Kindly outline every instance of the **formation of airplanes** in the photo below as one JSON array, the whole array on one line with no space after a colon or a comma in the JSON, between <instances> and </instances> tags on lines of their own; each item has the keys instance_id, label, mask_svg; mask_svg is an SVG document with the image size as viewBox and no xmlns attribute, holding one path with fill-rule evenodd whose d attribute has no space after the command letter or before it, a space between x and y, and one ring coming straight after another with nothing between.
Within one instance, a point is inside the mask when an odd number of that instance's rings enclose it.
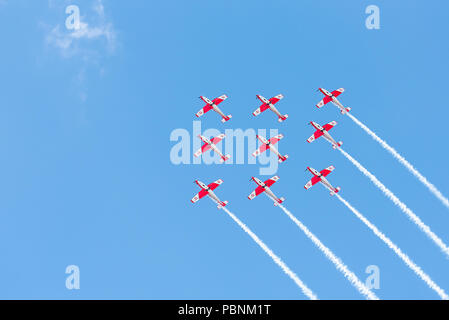
<instances>
[{"instance_id":1,"label":"formation of airplanes","mask_svg":"<svg viewBox=\"0 0 449 320\"><path fill-rule=\"evenodd\" d=\"M276 196L270 188L275 183L279 180L279 176L274 176L266 181L263 181L256 177L251 177L250 181L254 181L257 185L256 189L248 196L249 201L253 199L264 192L273 202L276 207L281 204L286 200ZM310 181L303 187L307 190L319 182L330 192L330 195L334 195L340 191L340 187L333 187L331 183L327 180L327 176L336 168L332 165L320 171L308 166L306 169L313 175ZM268 139L260 135L256 135L260 145L258 149L253 152L252 156L256 157L268 150L277 155L279 163L286 161L289 155L282 155L275 146L284 137L281 133ZM316 130L306 141L310 143L319 138L322 137L330 143L333 149L339 148L344 143L341 141L336 141L328 132L337 125L336 120L320 126L317 122L312 121L309 123ZM207 185L198 180L193 181L202 189L191 200L192 204L196 202L207 195L210 198L216 203L219 210L228 204L228 201L221 201L213 191L224 181L219 179ZM225 138L225 134L219 134L218 136L209 138L200 135L198 136L205 144L194 154L197 157L206 152L211 150L219 155L222 163L231 158L229 154L224 155L216 145ZM275 106L284 96L280 94L268 99L259 94L255 96L263 103L252 114L256 116L269 109L276 114L279 122L284 122L288 117L287 113L283 116ZM218 106L221 103L227 99L228 95L222 95L217 98L211 100L204 96L199 96L206 104L195 116L200 117L209 111L214 110L222 117L221 121L224 123L230 120L232 116L224 114ZM330 92L323 88L317 90L324 94L324 98L315 106L320 108L330 102L339 108L343 115L352 109L345 106L336 98L345 91L343 87Z\"/></svg>"},{"instance_id":2,"label":"formation of airplanes","mask_svg":"<svg viewBox=\"0 0 449 320\"><path fill-rule=\"evenodd\" d=\"M204 96L198 97L206 103L206 105L196 113L196 117L201 117L206 113L211 110L213 110L219 114L222 118L222 123L226 122L232 118L232 115L225 115L218 106L221 103L226 100L228 96L224 94L212 100ZM268 109L274 112L278 117L278 121L282 122L288 118L288 114L282 115L275 106L275 104L285 97L281 94L280 94L268 99L260 95L255 96L263 103L253 113L254 116L257 116Z\"/></svg>"}]
</instances>

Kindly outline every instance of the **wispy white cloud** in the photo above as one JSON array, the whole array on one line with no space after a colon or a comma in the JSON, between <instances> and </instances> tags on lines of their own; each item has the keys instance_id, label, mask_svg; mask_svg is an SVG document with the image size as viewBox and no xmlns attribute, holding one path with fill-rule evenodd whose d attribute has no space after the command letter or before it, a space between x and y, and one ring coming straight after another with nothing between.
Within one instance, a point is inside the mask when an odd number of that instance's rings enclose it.
<instances>
[{"instance_id":1,"label":"wispy white cloud","mask_svg":"<svg viewBox=\"0 0 449 320\"><path fill-rule=\"evenodd\" d=\"M108 18L105 13L104 5L102 0L95 0L93 5L90 8L80 7L80 19L79 28L73 29L68 29L65 25L58 24L51 27L46 27L47 31L45 39L47 45L57 48L64 57L71 57L80 55L84 58L101 54L99 51L106 50L107 53L112 53L115 49L117 44L116 35L113 24ZM54 4L49 2L51 8Z\"/></svg>"},{"instance_id":2,"label":"wispy white cloud","mask_svg":"<svg viewBox=\"0 0 449 320\"><path fill-rule=\"evenodd\" d=\"M89 72L94 69L101 78L105 73L105 58L113 54L117 47L117 38L113 23L110 18L106 13L104 4L104 0L92 0L90 4L77 7L79 8L79 23L74 27L69 28L67 25L67 17L70 21L73 10L68 10L69 13L66 13L68 6L73 6L73 2L68 0L62 1L48 0L48 5L51 10L59 12L62 15L57 19L64 22L57 24L41 23L41 27L45 30L44 40L47 50L57 50L63 59L79 60L79 70L73 76L70 82L82 102L86 101L88 97L88 77L93 75ZM69 23L70 26L75 25L74 20Z\"/></svg>"}]
</instances>

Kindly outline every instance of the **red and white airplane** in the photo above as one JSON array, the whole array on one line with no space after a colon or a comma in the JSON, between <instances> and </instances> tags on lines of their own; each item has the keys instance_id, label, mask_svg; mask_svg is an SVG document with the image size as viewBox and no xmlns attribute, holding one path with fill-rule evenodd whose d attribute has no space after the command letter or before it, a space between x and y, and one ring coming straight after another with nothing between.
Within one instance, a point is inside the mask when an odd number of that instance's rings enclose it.
<instances>
[{"instance_id":1,"label":"red and white airplane","mask_svg":"<svg viewBox=\"0 0 449 320\"><path fill-rule=\"evenodd\" d=\"M273 177L269 179L264 182L255 177L250 178L257 183L257 187L248 197L249 201L253 199L260 194L264 192L265 192L267 196L273 200L275 206L284 202L286 200L283 198L279 198L274 195L270 188L273 184L279 180L279 176L273 176Z\"/></svg>"},{"instance_id":2,"label":"red and white airplane","mask_svg":"<svg viewBox=\"0 0 449 320\"><path fill-rule=\"evenodd\" d=\"M337 123L336 121L333 121L329 123L322 126L321 126L317 123L312 121L310 123L316 130L312 136L307 139L307 142L311 143L312 142L316 139L322 136L328 141L332 144L333 149L340 147L343 143L342 141L336 142L331 136L328 132L328 131L334 127Z\"/></svg>"},{"instance_id":3,"label":"red and white airplane","mask_svg":"<svg viewBox=\"0 0 449 320\"><path fill-rule=\"evenodd\" d=\"M213 191L215 189L224 182L220 179L208 185L206 185L202 182L198 180L193 181L201 188L201 191L191 199L191 202L194 203L198 201L200 199L207 195L208 196L217 204L218 209L220 209L224 207L228 204L228 201L222 201L217 197Z\"/></svg>"},{"instance_id":4,"label":"red and white airplane","mask_svg":"<svg viewBox=\"0 0 449 320\"><path fill-rule=\"evenodd\" d=\"M340 94L344 92L344 88L340 88L331 92L330 92L325 89L321 88L317 89L322 92L325 96L316 106L319 108L323 107L323 106L329 102L331 102L340 109L340 110L343 115L351 110L351 108L347 107L345 107L341 104L337 98Z\"/></svg>"},{"instance_id":5,"label":"red and white airplane","mask_svg":"<svg viewBox=\"0 0 449 320\"><path fill-rule=\"evenodd\" d=\"M278 156L278 160L280 164L281 163L286 160L287 160L288 156L288 155L282 156L274 146L275 144L283 138L283 134L280 134L273 137L268 140L262 136L256 135L256 136L262 144L252 155L256 157L265 151L269 149L270 150Z\"/></svg>"},{"instance_id":6,"label":"red and white airplane","mask_svg":"<svg viewBox=\"0 0 449 320\"><path fill-rule=\"evenodd\" d=\"M259 100L263 103L258 109L253 112L253 115L256 116L268 109L269 109L275 113L278 117L278 121L281 122L287 119L288 115L287 114L283 115L280 113L274 105L281 100L284 96L281 94L278 95L269 99L267 99L264 97L260 95L256 95Z\"/></svg>"},{"instance_id":7,"label":"red and white airplane","mask_svg":"<svg viewBox=\"0 0 449 320\"><path fill-rule=\"evenodd\" d=\"M312 178L304 187L306 190L308 189L317 183L320 182L328 189L330 190L330 195L334 195L340 191L340 187L334 188L328 181L325 177L332 172L335 168L334 166L331 166L325 169L324 169L319 172L311 167L307 167L307 171L308 170L314 175Z\"/></svg>"},{"instance_id":8,"label":"red and white airplane","mask_svg":"<svg viewBox=\"0 0 449 320\"><path fill-rule=\"evenodd\" d=\"M232 118L231 114L226 116L218 107L218 105L222 102L227 99L227 95L223 95L219 97L212 100L212 101L206 97L202 96L200 96L200 100L201 98L206 104L200 111L196 113L196 117L200 117L206 113L211 110L213 110L219 114L222 118L222 120L220 120L224 123Z\"/></svg>"},{"instance_id":9,"label":"red and white airplane","mask_svg":"<svg viewBox=\"0 0 449 320\"><path fill-rule=\"evenodd\" d=\"M197 136L205 143L193 156L198 157L203 153L211 149L217 153L220 157L221 158L220 162L224 162L230 158L229 154L225 156L222 154L216 145L217 144L223 139L225 138L225 134L221 134L216 137L209 140L209 139L201 135Z\"/></svg>"}]
</instances>

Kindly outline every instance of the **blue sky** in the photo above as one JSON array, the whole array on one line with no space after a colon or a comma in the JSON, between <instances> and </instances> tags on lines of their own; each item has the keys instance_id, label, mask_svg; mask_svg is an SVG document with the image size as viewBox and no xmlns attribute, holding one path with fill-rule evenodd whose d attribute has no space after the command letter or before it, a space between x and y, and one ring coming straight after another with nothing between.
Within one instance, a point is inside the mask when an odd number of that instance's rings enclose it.
<instances>
[{"instance_id":1,"label":"blue sky","mask_svg":"<svg viewBox=\"0 0 449 320\"><path fill-rule=\"evenodd\" d=\"M250 201L246 197L256 186L248 178L258 174L259 165L173 165L170 160L170 133L179 127L191 131L194 114L203 106L197 96L229 96L222 109L234 117L225 125L211 112L202 118L202 128L278 129L285 136L278 148L291 157L279 167L280 180L272 188L275 193L286 198L285 206L346 263L364 282L366 266L377 265L380 269L380 289L374 291L381 299L438 299L435 293L338 201L319 185L307 191L302 188L311 175L303 170L309 165L319 170L332 164L337 167L328 180L342 188L341 195L383 231L445 290L449 290L448 260L416 226L340 154L324 141L304 142L313 133L307 121L340 122L331 132L336 139L344 141L344 148L373 173L448 243L449 212L436 198L363 131L331 105L319 110L313 106L322 98L315 90L319 87L347 89L340 99L355 115L399 151L444 193L449 194L445 121L448 115L445 99L449 46L447 39L449 3L442 1L319 1L132 1L29 1L19 0L0 3L0 31L2 42L0 70L0 146L1 150L0 215L0 299L306 299L299 289L243 231L207 198L193 205L189 201L200 189L191 183L197 178L207 183L222 177L225 183L216 190L220 199L229 201L229 209L243 221L322 299L359 299L363 298L287 217L264 196ZM286 97L278 105L290 118L280 125L269 111L255 118L250 114L257 106L256 93L269 97L281 93ZM65 28L65 7L70 4L78 5L86 29L75 38ZM74 264L81 270L81 290L65 289L65 267ZM367 30L365 8L372 3L380 7L380 30Z\"/></svg>"}]
</instances>

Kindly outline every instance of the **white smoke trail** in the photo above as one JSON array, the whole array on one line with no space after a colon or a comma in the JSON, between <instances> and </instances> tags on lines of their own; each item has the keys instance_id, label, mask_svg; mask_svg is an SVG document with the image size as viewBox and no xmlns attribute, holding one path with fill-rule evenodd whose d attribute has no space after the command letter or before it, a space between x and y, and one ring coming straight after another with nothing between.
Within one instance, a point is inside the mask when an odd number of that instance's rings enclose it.
<instances>
[{"instance_id":1,"label":"white smoke trail","mask_svg":"<svg viewBox=\"0 0 449 320\"><path fill-rule=\"evenodd\" d=\"M307 236L323 253L336 267L349 281L360 293L370 300L379 300L379 298L361 282L355 274L349 270L347 266L328 248L301 222L287 209L284 206L280 205L279 206L284 212Z\"/></svg>"},{"instance_id":2,"label":"white smoke trail","mask_svg":"<svg viewBox=\"0 0 449 320\"><path fill-rule=\"evenodd\" d=\"M449 248L427 225L423 223L421 219L410 209L392 192L373 175L356 160L346 152L340 147L339 149L341 153L359 169L362 173L372 181L374 185L380 189L393 203L397 206L436 244L445 254L449 256Z\"/></svg>"},{"instance_id":3,"label":"white smoke trail","mask_svg":"<svg viewBox=\"0 0 449 320\"><path fill-rule=\"evenodd\" d=\"M273 260L301 289L304 294L311 300L318 300L317 296L306 286L292 270L290 270L288 266L266 246L264 242L258 238L256 234L255 234L242 222L232 213L225 207L221 208L251 237Z\"/></svg>"},{"instance_id":4,"label":"white smoke trail","mask_svg":"<svg viewBox=\"0 0 449 320\"><path fill-rule=\"evenodd\" d=\"M388 151L402 164L422 183L429 189L431 193L435 196L449 209L449 200L431 183L415 168L402 156L392 147L390 146L383 140L379 137L365 125L352 115L352 114L348 113L346 114L365 131L384 148Z\"/></svg>"},{"instance_id":5,"label":"white smoke trail","mask_svg":"<svg viewBox=\"0 0 449 320\"><path fill-rule=\"evenodd\" d=\"M345 205L369 228L373 231L375 235L379 237L391 249L402 259L407 266L411 269L432 289L444 300L449 300L449 296L445 293L443 289L438 286L431 278L404 253L384 234L374 225L344 199L338 194L336 194L337 198Z\"/></svg>"}]
</instances>

